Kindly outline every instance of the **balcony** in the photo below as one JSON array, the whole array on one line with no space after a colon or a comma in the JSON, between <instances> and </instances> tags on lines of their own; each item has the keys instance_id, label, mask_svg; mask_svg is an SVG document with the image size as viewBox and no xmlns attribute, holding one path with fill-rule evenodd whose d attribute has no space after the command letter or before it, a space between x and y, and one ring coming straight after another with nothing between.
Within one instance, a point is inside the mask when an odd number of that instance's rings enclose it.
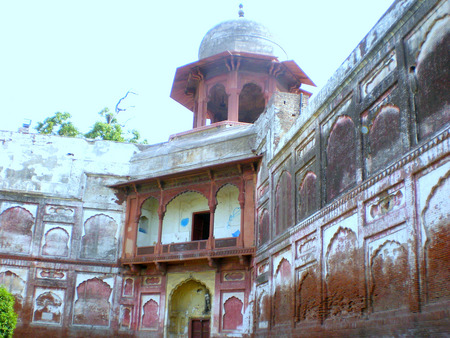
<instances>
[{"instance_id":1,"label":"balcony","mask_svg":"<svg viewBox=\"0 0 450 338\"><path fill-rule=\"evenodd\" d=\"M191 260L207 259L209 261L229 257L238 257L242 261L248 259L244 257L253 255L255 251L255 247L242 247L239 243L238 238L234 237L229 238L213 239L214 246L209 245L209 240L202 240L186 242L166 244L162 244L158 246L137 247L135 257L127 258L122 258L121 263L124 265L142 265Z\"/></svg>"}]
</instances>

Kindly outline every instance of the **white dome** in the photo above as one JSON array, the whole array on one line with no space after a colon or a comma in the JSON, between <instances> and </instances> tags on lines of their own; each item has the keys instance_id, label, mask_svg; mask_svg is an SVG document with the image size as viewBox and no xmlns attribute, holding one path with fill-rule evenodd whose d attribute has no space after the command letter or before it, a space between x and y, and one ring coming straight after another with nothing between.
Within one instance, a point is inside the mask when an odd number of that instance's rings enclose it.
<instances>
[{"instance_id":1,"label":"white dome","mask_svg":"<svg viewBox=\"0 0 450 338\"><path fill-rule=\"evenodd\" d=\"M287 55L281 46L276 42L268 29L263 25L253 21L246 19L242 17L234 20L230 20L220 23L207 32L200 45L199 52L199 59L203 59L226 51L244 52L267 55L274 56L283 60L287 59Z\"/></svg>"}]
</instances>

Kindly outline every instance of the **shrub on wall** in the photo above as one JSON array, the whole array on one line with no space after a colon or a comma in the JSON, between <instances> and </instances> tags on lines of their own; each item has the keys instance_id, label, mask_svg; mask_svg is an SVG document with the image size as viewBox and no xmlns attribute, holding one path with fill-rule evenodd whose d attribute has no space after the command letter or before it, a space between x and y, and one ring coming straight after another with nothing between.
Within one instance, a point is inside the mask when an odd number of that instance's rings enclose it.
<instances>
[{"instance_id":1,"label":"shrub on wall","mask_svg":"<svg viewBox=\"0 0 450 338\"><path fill-rule=\"evenodd\" d=\"M0 287L0 337L13 337L13 332L16 326L17 320L17 314L15 313L13 308L15 300L13 295L7 291L4 287Z\"/></svg>"}]
</instances>

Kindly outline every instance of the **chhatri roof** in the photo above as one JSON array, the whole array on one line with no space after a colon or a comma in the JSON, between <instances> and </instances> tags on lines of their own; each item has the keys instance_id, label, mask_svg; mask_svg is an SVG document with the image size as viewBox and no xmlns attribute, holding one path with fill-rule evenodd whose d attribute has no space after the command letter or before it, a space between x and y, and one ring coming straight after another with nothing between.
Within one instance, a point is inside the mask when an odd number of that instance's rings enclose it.
<instances>
[{"instance_id":1,"label":"chhatri roof","mask_svg":"<svg viewBox=\"0 0 450 338\"><path fill-rule=\"evenodd\" d=\"M285 51L275 39L269 30L263 25L257 22L241 17L237 19L225 21L220 23L208 31L201 42L198 55L200 60L226 51L243 52L266 55L273 56L283 60L287 59L287 55Z\"/></svg>"},{"instance_id":2,"label":"chhatri roof","mask_svg":"<svg viewBox=\"0 0 450 338\"><path fill-rule=\"evenodd\" d=\"M240 4L239 18L222 22L215 26L206 33L200 45L199 52L199 60L181 67L177 68L170 96L175 100L190 110L194 111L194 97L199 81L217 76L228 72L234 63L239 63L239 69L257 73L271 73L277 80L281 84L288 88L294 87L299 88L301 84L315 86L311 79L306 75L294 61L280 61L287 59L287 54L265 26L257 22L244 18L244 13Z\"/></svg>"}]
</instances>

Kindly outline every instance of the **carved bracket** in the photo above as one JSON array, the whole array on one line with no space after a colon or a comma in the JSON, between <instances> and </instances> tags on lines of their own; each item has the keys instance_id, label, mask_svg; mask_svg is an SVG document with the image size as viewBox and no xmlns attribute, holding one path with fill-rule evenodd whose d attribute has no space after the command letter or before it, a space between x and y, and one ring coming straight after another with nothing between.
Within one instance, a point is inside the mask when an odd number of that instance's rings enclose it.
<instances>
[{"instance_id":1,"label":"carved bracket","mask_svg":"<svg viewBox=\"0 0 450 338\"><path fill-rule=\"evenodd\" d=\"M220 259L216 259L209 256L207 257L208 261L208 265L212 268L214 268L217 273L219 271L220 263Z\"/></svg>"},{"instance_id":2,"label":"carved bracket","mask_svg":"<svg viewBox=\"0 0 450 338\"><path fill-rule=\"evenodd\" d=\"M136 275L139 275L141 269L140 265L132 264L130 264L129 267L131 272Z\"/></svg>"},{"instance_id":3,"label":"carved bracket","mask_svg":"<svg viewBox=\"0 0 450 338\"><path fill-rule=\"evenodd\" d=\"M157 270L158 271L164 275L165 275L167 271L167 267L166 263L158 262L156 261L154 262Z\"/></svg>"},{"instance_id":4,"label":"carved bracket","mask_svg":"<svg viewBox=\"0 0 450 338\"><path fill-rule=\"evenodd\" d=\"M251 258L251 256L245 255L239 255L239 261L242 266L247 270L250 268Z\"/></svg>"}]
</instances>

